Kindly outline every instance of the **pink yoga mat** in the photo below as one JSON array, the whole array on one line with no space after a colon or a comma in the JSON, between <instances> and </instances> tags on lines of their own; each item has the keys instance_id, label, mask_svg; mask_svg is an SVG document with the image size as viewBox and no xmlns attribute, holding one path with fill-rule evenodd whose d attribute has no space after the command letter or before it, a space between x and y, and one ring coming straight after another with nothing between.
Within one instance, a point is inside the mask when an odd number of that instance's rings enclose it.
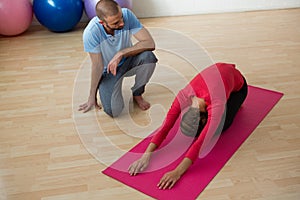
<instances>
[{"instance_id":1,"label":"pink yoga mat","mask_svg":"<svg viewBox=\"0 0 300 200\"><path fill-rule=\"evenodd\" d=\"M186 172L171 190L161 190L156 187L161 177L167 172L175 168L182 159L184 155L184 151L181 157L168 165L160 169L154 169L155 162L161 162L161 159L166 159L166 157L157 155L152 159L149 168L147 171L136 176L130 176L126 170L131 163L139 157L139 155L133 152L144 152L149 143L152 134L148 137L144 139L138 144L109 167L102 172L111 177L156 199L195 199L205 188L242 144L277 103L284 94L281 93L251 86L249 86L248 95L242 107L236 116L234 121L230 128L223 132L217 143L209 154L205 157L196 161ZM178 119L163 145L165 145L174 138L174 135L179 126L179 121Z\"/></svg>"}]
</instances>

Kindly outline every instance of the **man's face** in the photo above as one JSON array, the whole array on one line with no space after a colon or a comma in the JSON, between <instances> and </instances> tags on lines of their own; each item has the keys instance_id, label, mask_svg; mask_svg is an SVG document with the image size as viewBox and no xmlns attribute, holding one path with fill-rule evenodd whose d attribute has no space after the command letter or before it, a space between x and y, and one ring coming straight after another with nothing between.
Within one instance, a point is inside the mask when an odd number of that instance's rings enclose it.
<instances>
[{"instance_id":1,"label":"man's face","mask_svg":"<svg viewBox=\"0 0 300 200\"><path fill-rule=\"evenodd\" d=\"M105 18L102 22L102 24L107 28L111 30L109 31L120 30L124 27L124 25L123 16L121 10L117 15L113 16L109 16Z\"/></svg>"}]
</instances>

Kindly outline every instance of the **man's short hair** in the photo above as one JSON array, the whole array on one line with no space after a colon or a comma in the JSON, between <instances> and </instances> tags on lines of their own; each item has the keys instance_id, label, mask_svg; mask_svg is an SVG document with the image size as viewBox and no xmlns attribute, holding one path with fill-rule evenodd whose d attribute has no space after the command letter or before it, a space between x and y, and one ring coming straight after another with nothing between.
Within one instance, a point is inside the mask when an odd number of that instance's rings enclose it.
<instances>
[{"instance_id":1,"label":"man's short hair","mask_svg":"<svg viewBox=\"0 0 300 200\"><path fill-rule=\"evenodd\" d=\"M120 5L119 7L118 3L113 0L101 0L96 4L96 8L95 6L97 16L102 20L107 17L109 16L113 16L118 14L120 10Z\"/></svg>"}]
</instances>

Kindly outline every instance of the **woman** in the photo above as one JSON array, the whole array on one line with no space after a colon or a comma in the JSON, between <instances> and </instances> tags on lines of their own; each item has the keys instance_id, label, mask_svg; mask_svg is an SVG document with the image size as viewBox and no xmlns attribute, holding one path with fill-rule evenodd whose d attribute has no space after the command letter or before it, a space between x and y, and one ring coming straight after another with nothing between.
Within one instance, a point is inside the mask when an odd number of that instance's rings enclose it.
<instances>
[{"instance_id":1,"label":"woman","mask_svg":"<svg viewBox=\"0 0 300 200\"><path fill-rule=\"evenodd\" d=\"M189 148L183 159L177 167L163 176L158 184L159 189L171 189L178 180L197 158L207 155L216 143L222 131L226 130L232 123L235 116L245 99L247 95L248 88L247 83L240 71L236 69L234 64L221 63L217 63L206 68L190 81L186 87L180 91L173 102L171 107L168 112L165 120L161 127L153 137L145 152L142 157L130 165L128 172L133 176L145 170L149 163L152 152L159 147L168 134L170 130L181 113L187 110L184 114L181 120L180 127L182 133L188 136L195 137L193 144Z\"/></svg>"}]
</instances>

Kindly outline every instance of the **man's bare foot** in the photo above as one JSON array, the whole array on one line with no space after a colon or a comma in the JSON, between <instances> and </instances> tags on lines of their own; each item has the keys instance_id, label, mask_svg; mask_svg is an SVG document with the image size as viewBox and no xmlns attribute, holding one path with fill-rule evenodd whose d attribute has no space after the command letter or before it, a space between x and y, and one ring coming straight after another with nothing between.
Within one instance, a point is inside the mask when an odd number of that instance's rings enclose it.
<instances>
[{"instance_id":1,"label":"man's bare foot","mask_svg":"<svg viewBox=\"0 0 300 200\"><path fill-rule=\"evenodd\" d=\"M133 96L134 101L136 102L140 109L145 110L149 109L150 107L150 103L144 100L142 96Z\"/></svg>"}]
</instances>

